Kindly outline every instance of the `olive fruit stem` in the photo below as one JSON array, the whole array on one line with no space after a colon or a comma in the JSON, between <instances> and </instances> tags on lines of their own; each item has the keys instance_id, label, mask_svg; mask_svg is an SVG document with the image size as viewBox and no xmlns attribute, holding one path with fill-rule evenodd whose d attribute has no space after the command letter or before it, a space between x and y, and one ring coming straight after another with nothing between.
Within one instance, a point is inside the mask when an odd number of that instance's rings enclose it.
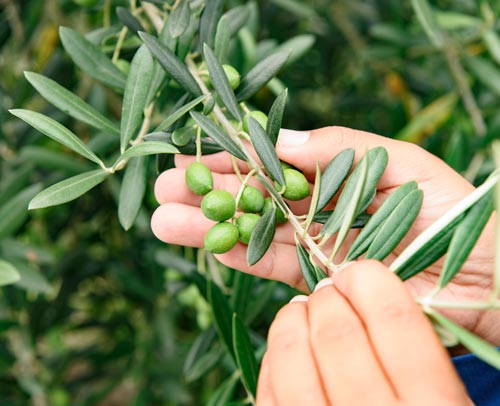
<instances>
[{"instance_id":1,"label":"olive fruit stem","mask_svg":"<svg viewBox=\"0 0 500 406\"><path fill-rule=\"evenodd\" d=\"M216 103L213 112L219 122L240 148L244 155L246 156L249 167L256 170L256 177L268 192L281 210L287 214L290 222L299 235L303 235L303 240L309 248L311 253L333 273L339 268L330 261L313 240L310 235L304 234L304 230L299 221L289 207L285 203L279 192L277 192L272 183L264 173L260 166L255 160L237 134L237 133L218 105ZM208 89L199 76L196 65L192 59L192 55L188 55L186 62L188 69L204 94L210 93Z\"/></svg>"},{"instance_id":2,"label":"olive fruit stem","mask_svg":"<svg viewBox=\"0 0 500 406\"><path fill-rule=\"evenodd\" d=\"M250 171L245 177L242 181L239 189L237 194L235 198L236 203L236 207L238 207L239 203L240 200L244 190L252 176L256 173L256 170L255 169L251 169Z\"/></svg>"},{"instance_id":3,"label":"olive fruit stem","mask_svg":"<svg viewBox=\"0 0 500 406\"><path fill-rule=\"evenodd\" d=\"M201 127L197 126L196 139L196 162L200 163L202 154L201 141Z\"/></svg>"}]
</instances>

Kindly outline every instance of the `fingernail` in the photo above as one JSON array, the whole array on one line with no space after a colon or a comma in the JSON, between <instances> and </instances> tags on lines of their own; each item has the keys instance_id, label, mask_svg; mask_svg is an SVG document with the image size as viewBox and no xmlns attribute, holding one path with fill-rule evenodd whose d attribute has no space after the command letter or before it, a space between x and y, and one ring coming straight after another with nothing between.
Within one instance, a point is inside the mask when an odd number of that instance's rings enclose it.
<instances>
[{"instance_id":1,"label":"fingernail","mask_svg":"<svg viewBox=\"0 0 500 406\"><path fill-rule=\"evenodd\" d=\"M314 293L315 292L324 287L327 286L333 285L333 281L329 278L325 278L321 280L320 280L316 285L314 289Z\"/></svg>"},{"instance_id":2,"label":"fingernail","mask_svg":"<svg viewBox=\"0 0 500 406\"><path fill-rule=\"evenodd\" d=\"M310 133L306 131L298 131L286 129L280 129L279 133L278 142L281 147L293 147L300 146L306 143L310 137Z\"/></svg>"},{"instance_id":3,"label":"fingernail","mask_svg":"<svg viewBox=\"0 0 500 406\"><path fill-rule=\"evenodd\" d=\"M308 300L308 296L304 295L298 295L294 297L290 300L290 303L297 302L307 302Z\"/></svg>"}]
</instances>

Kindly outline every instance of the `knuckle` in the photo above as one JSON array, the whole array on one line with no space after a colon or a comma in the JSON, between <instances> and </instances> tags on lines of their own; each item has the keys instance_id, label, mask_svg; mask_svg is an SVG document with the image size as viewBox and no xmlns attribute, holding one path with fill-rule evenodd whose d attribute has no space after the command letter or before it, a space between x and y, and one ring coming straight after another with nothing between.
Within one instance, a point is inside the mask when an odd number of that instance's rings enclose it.
<instances>
[{"instance_id":1,"label":"knuckle","mask_svg":"<svg viewBox=\"0 0 500 406\"><path fill-rule=\"evenodd\" d=\"M328 344L335 342L349 340L354 336L359 333L361 326L353 319L345 317L339 317L332 321L318 323L311 328L311 341L317 345Z\"/></svg>"}]
</instances>

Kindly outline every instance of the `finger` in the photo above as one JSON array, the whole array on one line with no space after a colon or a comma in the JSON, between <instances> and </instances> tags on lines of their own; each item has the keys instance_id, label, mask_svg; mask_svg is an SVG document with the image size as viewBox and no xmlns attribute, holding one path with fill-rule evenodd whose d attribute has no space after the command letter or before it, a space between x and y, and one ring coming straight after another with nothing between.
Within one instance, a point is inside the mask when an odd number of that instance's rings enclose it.
<instances>
[{"instance_id":1,"label":"finger","mask_svg":"<svg viewBox=\"0 0 500 406\"><path fill-rule=\"evenodd\" d=\"M276 402L273 395L271 382L270 377L270 367L268 359L267 352L263 358L260 369L257 387L256 404L258 406L279 406Z\"/></svg>"},{"instance_id":2,"label":"finger","mask_svg":"<svg viewBox=\"0 0 500 406\"><path fill-rule=\"evenodd\" d=\"M397 186L414 179L417 170L420 179L428 179L435 176L436 164L448 170L450 177L457 179L461 177L444 164L441 160L414 144L391 139L370 133L343 127L332 126L305 132L298 132L281 129L276 148L279 157L300 169L310 179L314 178L316 161L319 160L322 171L337 153L347 148L354 148L356 162L365 154L367 150L376 147L385 147L389 153L388 169L384 173L378 186L382 189Z\"/></svg>"},{"instance_id":3,"label":"finger","mask_svg":"<svg viewBox=\"0 0 500 406\"><path fill-rule=\"evenodd\" d=\"M325 282L309 297L308 306L311 344L320 373L323 378L324 387L331 404L349 406L354 404L365 405L386 405L393 404L396 398L390 382L385 375L383 368L378 361L363 325L359 318L346 300L332 285L324 286ZM325 279L326 283L331 283L331 279Z\"/></svg>"},{"instance_id":4,"label":"finger","mask_svg":"<svg viewBox=\"0 0 500 406\"><path fill-rule=\"evenodd\" d=\"M346 298L362 320L375 350L401 400L422 399L422 393L435 401L441 399L442 404L463 404L465 392L450 361L447 353L441 345L430 324L401 281L381 263L374 261L361 261L333 276L335 286Z\"/></svg>"},{"instance_id":5,"label":"finger","mask_svg":"<svg viewBox=\"0 0 500 406\"><path fill-rule=\"evenodd\" d=\"M218 259L225 265L263 278L281 281L306 292L306 286L303 280L297 260L295 246L293 242L293 233L290 232L289 225L277 227L275 239L266 253L259 262L252 266L248 265L246 259L247 246L238 242L228 253L216 255ZM150 227L157 238L167 243L196 247L204 247L204 237L208 231L215 223L204 217L199 208L176 203L168 203L159 207L153 214ZM279 230L283 227L289 228L286 230Z\"/></svg>"},{"instance_id":6,"label":"finger","mask_svg":"<svg viewBox=\"0 0 500 406\"><path fill-rule=\"evenodd\" d=\"M328 404L324 394L309 342L309 331L307 317L307 308L305 302L295 302L287 305L280 310L270 329L268 343L268 351L272 388L277 404L291 406L315 405L319 406Z\"/></svg>"},{"instance_id":7,"label":"finger","mask_svg":"<svg viewBox=\"0 0 500 406\"><path fill-rule=\"evenodd\" d=\"M156 180L154 191L157 201L161 204L169 202L174 202L187 204L199 207L204 196L197 195L191 192L187 186L185 180L185 169L181 168L173 168L162 173ZM225 190L231 193L235 198L242 184L242 183L235 174L223 174L212 172L214 183L213 189ZM287 201L291 209L295 214L300 215L306 213L310 204L311 196L300 201ZM266 196L265 188L253 177L246 183L258 189Z\"/></svg>"}]
</instances>

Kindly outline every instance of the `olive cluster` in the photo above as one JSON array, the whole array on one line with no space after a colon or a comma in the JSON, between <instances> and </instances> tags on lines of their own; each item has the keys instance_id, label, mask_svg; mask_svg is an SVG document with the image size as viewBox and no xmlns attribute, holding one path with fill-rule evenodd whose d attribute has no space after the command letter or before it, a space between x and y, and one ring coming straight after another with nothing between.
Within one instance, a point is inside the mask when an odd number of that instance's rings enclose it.
<instances>
[{"instance_id":1,"label":"olive cluster","mask_svg":"<svg viewBox=\"0 0 500 406\"><path fill-rule=\"evenodd\" d=\"M249 185L243 186L238 203L231 193L225 190L213 189L213 177L209 167L199 162L194 162L189 165L185 173L185 183L193 193L204 196L201 205L202 214L209 219L218 222L207 231L204 241L205 249L210 252L218 254L227 252L239 241L244 244L248 244L253 230L263 214L272 209L274 205L271 197L265 197L259 189ZM286 183L286 188L283 196L290 200L301 200L309 195L309 185L307 180L301 172L284 164L284 171ZM277 224L284 224L287 220L286 215L281 209L277 208L276 215ZM236 217L237 208L242 213Z\"/></svg>"}]
</instances>

